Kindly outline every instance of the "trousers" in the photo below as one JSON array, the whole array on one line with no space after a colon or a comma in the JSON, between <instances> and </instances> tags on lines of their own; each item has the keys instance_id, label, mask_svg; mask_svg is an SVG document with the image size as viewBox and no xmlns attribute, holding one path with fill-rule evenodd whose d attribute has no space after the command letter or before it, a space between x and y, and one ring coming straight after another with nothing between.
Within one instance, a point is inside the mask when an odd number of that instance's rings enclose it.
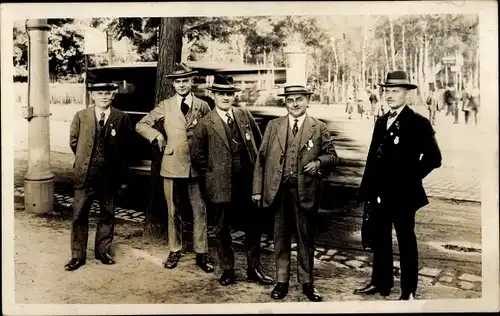
<instances>
[{"instance_id":1,"label":"trousers","mask_svg":"<svg viewBox=\"0 0 500 316\"><path fill-rule=\"evenodd\" d=\"M373 263L371 283L381 289L390 289L394 286L393 269L392 226L394 223L400 256L401 280L401 288L403 293L415 293L418 281L418 253L416 237L414 230L415 222L415 211L391 206L386 206L379 204L375 204L373 209L372 218L377 231L373 239Z\"/></svg>"},{"instance_id":2,"label":"trousers","mask_svg":"<svg viewBox=\"0 0 500 316\"><path fill-rule=\"evenodd\" d=\"M300 204L298 190L297 180L290 180L282 183L277 196L277 204L272 207L276 209L274 225L274 236L275 258L277 278L277 282L289 283L292 234L297 236L297 270L299 283L313 283L314 250L315 212L307 211L303 210Z\"/></svg>"},{"instance_id":3,"label":"trousers","mask_svg":"<svg viewBox=\"0 0 500 316\"><path fill-rule=\"evenodd\" d=\"M175 252L182 250L182 218L181 213L182 207L189 203L193 212L193 248L196 253L208 253L207 222L206 208L201 194L200 185L200 178L164 178L164 192L168 210L168 243L170 251ZM183 197L187 197L185 202L182 199Z\"/></svg>"}]
</instances>

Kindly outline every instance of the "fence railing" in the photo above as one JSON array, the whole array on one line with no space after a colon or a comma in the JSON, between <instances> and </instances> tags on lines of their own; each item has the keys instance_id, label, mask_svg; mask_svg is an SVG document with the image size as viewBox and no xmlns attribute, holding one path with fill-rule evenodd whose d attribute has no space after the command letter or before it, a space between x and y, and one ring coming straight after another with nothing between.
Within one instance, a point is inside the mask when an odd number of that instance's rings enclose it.
<instances>
[{"instance_id":1,"label":"fence railing","mask_svg":"<svg viewBox=\"0 0 500 316\"><path fill-rule=\"evenodd\" d=\"M84 83L49 83L49 104L83 104L85 99L84 90ZM28 83L18 83L17 81L14 85L15 99L16 103L21 103L26 104L28 99Z\"/></svg>"}]
</instances>

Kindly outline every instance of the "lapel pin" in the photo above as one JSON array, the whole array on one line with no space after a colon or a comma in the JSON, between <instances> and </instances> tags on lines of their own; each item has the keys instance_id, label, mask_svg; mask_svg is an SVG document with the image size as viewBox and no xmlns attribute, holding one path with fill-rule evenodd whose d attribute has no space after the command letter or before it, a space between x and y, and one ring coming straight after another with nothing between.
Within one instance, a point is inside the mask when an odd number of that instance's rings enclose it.
<instances>
[{"instance_id":1,"label":"lapel pin","mask_svg":"<svg viewBox=\"0 0 500 316\"><path fill-rule=\"evenodd\" d=\"M197 119L195 118L192 123L194 125L198 124L197 123Z\"/></svg>"},{"instance_id":2,"label":"lapel pin","mask_svg":"<svg viewBox=\"0 0 500 316\"><path fill-rule=\"evenodd\" d=\"M246 140L250 140L251 138L249 133L247 132L246 131L245 136Z\"/></svg>"},{"instance_id":3,"label":"lapel pin","mask_svg":"<svg viewBox=\"0 0 500 316\"><path fill-rule=\"evenodd\" d=\"M111 134L113 137L116 136L116 130L114 128L111 130Z\"/></svg>"},{"instance_id":4,"label":"lapel pin","mask_svg":"<svg viewBox=\"0 0 500 316\"><path fill-rule=\"evenodd\" d=\"M399 142L399 138L397 135L394 140L394 144L396 144L396 146Z\"/></svg>"}]
</instances>

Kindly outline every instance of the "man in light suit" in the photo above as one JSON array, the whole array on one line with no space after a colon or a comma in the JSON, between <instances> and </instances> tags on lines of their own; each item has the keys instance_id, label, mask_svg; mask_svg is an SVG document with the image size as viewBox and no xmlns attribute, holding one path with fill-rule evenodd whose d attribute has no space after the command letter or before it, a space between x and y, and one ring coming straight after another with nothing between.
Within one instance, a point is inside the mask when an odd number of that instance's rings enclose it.
<instances>
[{"instance_id":1,"label":"man in light suit","mask_svg":"<svg viewBox=\"0 0 500 316\"><path fill-rule=\"evenodd\" d=\"M271 294L273 299L281 299L287 296L289 285L291 243L291 234L297 234L298 254L298 280L302 285L302 292L312 301L321 301L322 297L313 286L314 235L315 231L314 219L319 208L319 197L321 181L321 176L333 168L337 161L337 154L329 132L325 124L318 120L309 116L306 112L311 94L305 87L298 85L285 87L284 92L278 96L284 96L288 115L270 121L265 131L256 162L253 180L253 200L275 212L274 242L277 277L277 283Z\"/></svg>"},{"instance_id":2,"label":"man in light suit","mask_svg":"<svg viewBox=\"0 0 500 316\"><path fill-rule=\"evenodd\" d=\"M86 263L86 253L88 238L88 221L90 208L94 197L99 198L100 212L95 241L95 258L106 264L114 264L116 260L111 256L110 247L113 239L114 223L114 196L119 188L127 167L128 140L131 133L130 121L127 114L110 106L118 88L117 84L105 82L96 82L88 86L94 105L76 113L73 119L70 129L70 147L75 156L73 183L75 190L71 241L72 259L64 266L67 271L75 270Z\"/></svg>"},{"instance_id":3,"label":"man in light suit","mask_svg":"<svg viewBox=\"0 0 500 316\"><path fill-rule=\"evenodd\" d=\"M194 96L191 90L193 81L192 76L197 73L181 62L175 66L174 72L166 77L173 80L173 86L176 92L174 96L161 102L148 114L139 121L136 126L136 131L154 145L158 145L163 152L163 156L160 174L163 178L164 184L164 190L168 211L168 241L170 252L164 267L171 269L176 267L181 256L182 244L182 224L180 207L190 202L193 213L193 246L196 253L196 263L204 272L214 272L213 264L208 254L207 227L207 218L205 205L201 195L200 184L203 175L192 169L190 147L193 130L199 122L210 110L207 103ZM153 128L154 123L163 118L164 120L164 128L168 139L164 138L161 132ZM190 201L180 201L181 193L187 193Z\"/></svg>"},{"instance_id":4,"label":"man in light suit","mask_svg":"<svg viewBox=\"0 0 500 316\"><path fill-rule=\"evenodd\" d=\"M234 252L232 248L231 225L233 219L239 219L245 223L245 242L247 246L247 280L269 285L273 283L273 279L267 276L261 269L260 254L261 223L263 219L251 201L252 187L252 175L258 147L261 141L261 133L254 119L248 110L232 107L236 91L241 91L232 84L232 78L216 75L213 84L209 89L214 92L216 108L203 118L195 129L193 145L193 164L200 170L206 173L206 188L209 199L214 206L216 217L216 236L218 240L218 253L220 266L223 272L218 282L225 287L235 282L234 267Z\"/></svg>"},{"instance_id":5,"label":"man in light suit","mask_svg":"<svg viewBox=\"0 0 500 316\"><path fill-rule=\"evenodd\" d=\"M416 236L414 231L416 211L429 203L421 181L434 169L441 166L441 153L435 138L435 133L429 120L412 110L407 104L410 90L417 89L416 85L410 83L405 71L388 72L386 81L379 85L385 88L385 97L390 111L376 121L359 194L359 201L368 203L372 210L371 218L377 230L373 237L373 263L372 276L368 285L355 290L355 294L374 294L379 293L383 296L389 296L393 283L392 225L394 224L400 253L401 275L401 300L413 299L417 290L418 274L418 256Z\"/></svg>"}]
</instances>

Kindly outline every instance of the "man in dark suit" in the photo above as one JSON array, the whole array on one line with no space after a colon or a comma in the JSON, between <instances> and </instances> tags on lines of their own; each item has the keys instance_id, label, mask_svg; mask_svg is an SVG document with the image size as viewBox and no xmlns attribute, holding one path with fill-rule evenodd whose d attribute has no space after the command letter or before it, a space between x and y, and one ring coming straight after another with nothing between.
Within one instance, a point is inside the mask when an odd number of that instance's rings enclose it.
<instances>
[{"instance_id":1,"label":"man in dark suit","mask_svg":"<svg viewBox=\"0 0 500 316\"><path fill-rule=\"evenodd\" d=\"M428 119L414 112L406 103L408 91L418 87L410 83L405 71L396 71L388 73L386 82L380 85L385 87L385 95L390 111L376 122L360 189L359 201L368 203L372 210L372 219L377 230L373 237L373 267L371 281L366 287L354 290L356 294L372 294L379 293L384 296L388 296L393 285L392 233L392 223L395 227L400 254L401 270L401 300L413 299L417 288L418 274L418 257L416 236L414 231L416 211L429 203L421 181L434 169L441 166L441 153L435 138L435 133Z\"/></svg>"},{"instance_id":2,"label":"man in dark suit","mask_svg":"<svg viewBox=\"0 0 500 316\"><path fill-rule=\"evenodd\" d=\"M261 222L262 218L251 200L252 188L251 180L258 148L261 141L261 134L252 115L245 109L232 107L236 92L240 90L232 84L232 78L216 75L213 84L209 89L213 91L216 107L207 116L202 119L194 131L192 151L193 163L196 168L205 173L207 195L215 210L216 224L216 237L218 241L218 251L219 263L223 272L219 280L220 284L225 286L234 283L234 252L232 248L231 221L236 218L245 224L245 241L247 248L247 280L269 285L273 283L273 279L267 276L261 269L260 254Z\"/></svg>"},{"instance_id":3,"label":"man in dark suit","mask_svg":"<svg viewBox=\"0 0 500 316\"><path fill-rule=\"evenodd\" d=\"M95 241L95 258L106 264L114 264L115 261L110 252L114 229L114 196L120 186L127 167L127 156L128 147L127 142L130 136L131 128L127 114L110 106L118 87L115 83L98 82L90 85L91 97L95 106L89 107L76 113L73 119L70 130L70 147L75 155L74 172L74 186L75 190L71 241L72 259L65 265L65 269L69 271L75 270L85 264L88 238L88 223L89 211L95 196L99 199L100 212Z\"/></svg>"},{"instance_id":4,"label":"man in dark suit","mask_svg":"<svg viewBox=\"0 0 500 316\"><path fill-rule=\"evenodd\" d=\"M196 254L196 265L209 274L214 271L213 263L208 253L207 218L205 204L203 200L200 186L203 178L192 166L190 149L193 131L201 118L208 114L210 110L208 104L195 96L192 92L193 76L196 72L183 63L175 65L173 73L166 76L171 79L176 94L170 98L163 100L149 113L142 118L136 125L136 131L142 136L163 151L163 155L160 174L163 178L164 192L168 210L168 240L170 251L164 265L165 268L172 269L176 267L181 256L182 244L182 228L181 207L190 205L193 213L193 247ZM165 139L162 133L153 127L160 119L164 119L164 128L167 138ZM186 195L188 199L180 199Z\"/></svg>"},{"instance_id":5,"label":"man in dark suit","mask_svg":"<svg viewBox=\"0 0 500 316\"><path fill-rule=\"evenodd\" d=\"M321 181L321 176L334 167L338 159L335 148L326 125L320 121L307 115L306 111L311 93L304 86L289 86L284 89L285 102L289 114L270 121L265 131L256 164L253 179L253 199L263 207L275 211L274 242L277 277L277 283L271 294L273 299L282 299L287 295L289 284L291 245L291 234L297 234L298 254L298 280L302 285L303 293L312 301L321 301L322 298L313 285L314 239L315 227L314 220L319 207L319 197Z\"/></svg>"}]
</instances>

